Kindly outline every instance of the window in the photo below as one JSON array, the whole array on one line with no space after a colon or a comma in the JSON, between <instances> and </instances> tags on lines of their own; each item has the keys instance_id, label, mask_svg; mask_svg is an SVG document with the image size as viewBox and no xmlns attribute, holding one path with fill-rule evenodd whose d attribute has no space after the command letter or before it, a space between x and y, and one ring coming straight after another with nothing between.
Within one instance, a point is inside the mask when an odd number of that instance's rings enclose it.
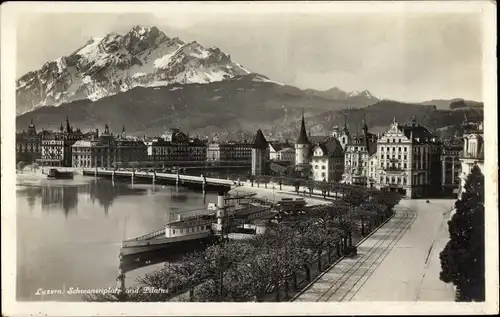
<instances>
[{"instance_id":1,"label":"window","mask_svg":"<svg viewBox=\"0 0 500 317\"><path fill-rule=\"evenodd\" d=\"M404 150L404 152L407 152L407 147L405 147Z\"/></svg>"},{"instance_id":2,"label":"window","mask_svg":"<svg viewBox=\"0 0 500 317\"><path fill-rule=\"evenodd\" d=\"M383 155L382 153L381 158L384 159L384 154Z\"/></svg>"},{"instance_id":3,"label":"window","mask_svg":"<svg viewBox=\"0 0 500 317\"><path fill-rule=\"evenodd\" d=\"M210 225L206 225L206 229L210 229Z\"/></svg>"},{"instance_id":4,"label":"window","mask_svg":"<svg viewBox=\"0 0 500 317\"><path fill-rule=\"evenodd\" d=\"M407 166L407 163L404 163L404 167L406 170Z\"/></svg>"},{"instance_id":5,"label":"window","mask_svg":"<svg viewBox=\"0 0 500 317\"><path fill-rule=\"evenodd\" d=\"M173 231L173 234L175 234L175 228Z\"/></svg>"},{"instance_id":6,"label":"window","mask_svg":"<svg viewBox=\"0 0 500 317\"><path fill-rule=\"evenodd\" d=\"M392 139L392 142L395 143L395 139Z\"/></svg>"},{"instance_id":7,"label":"window","mask_svg":"<svg viewBox=\"0 0 500 317\"><path fill-rule=\"evenodd\" d=\"M401 147L398 147L398 152L401 152Z\"/></svg>"},{"instance_id":8,"label":"window","mask_svg":"<svg viewBox=\"0 0 500 317\"><path fill-rule=\"evenodd\" d=\"M401 139L398 139L398 142L401 143Z\"/></svg>"},{"instance_id":9,"label":"window","mask_svg":"<svg viewBox=\"0 0 500 317\"><path fill-rule=\"evenodd\" d=\"M325 166L323 164L322 169L323 170L325 170Z\"/></svg>"},{"instance_id":10,"label":"window","mask_svg":"<svg viewBox=\"0 0 500 317\"><path fill-rule=\"evenodd\" d=\"M397 148L393 147L393 152L397 151L396 150L396 149Z\"/></svg>"},{"instance_id":11,"label":"window","mask_svg":"<svg viewBox=\"0 0 500 317\"><path fill-rule=\"evenodd\" d=\"M321 174L322 177L325 177L325 173L323 171Z\"/></svg>"}]
</instances>

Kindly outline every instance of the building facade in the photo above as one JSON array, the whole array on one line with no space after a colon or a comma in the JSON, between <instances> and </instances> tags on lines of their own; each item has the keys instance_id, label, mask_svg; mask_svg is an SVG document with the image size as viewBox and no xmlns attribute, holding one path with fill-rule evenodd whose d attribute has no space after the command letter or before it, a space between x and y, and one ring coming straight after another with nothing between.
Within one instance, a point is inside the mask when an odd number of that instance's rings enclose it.
<instances>
[{"instance_id":1,"label":"building facade","mask_svg":"<svg viewBox=\"0 0 500 317\"><path fill-rule=\"evenodd\" d=\"M259 129L256 134L252 147L251 168L251 172L253 176L269 175L270 173L269 166L270 168L269 161L269 147L268 143L263 134L261 130Z\"/></svg>"},{"instance_id":2,"label":"building facade","mask_svg":"<svg viewBox=\"0 0 500 317\"><path fill-rule=\"evenodd\" d=\"M291 153L296 154L293 150L293 145L289 144L288 141L283 143L281 142L269 142L269 146L270 160L282 160L281 156L283 156L282 154L284 153L283 150L287 150L285 156L289 155L289 153ZM286 161L293 161L295 157L292 158L292 160L289 160L289 157L287 157Z\"/></svg>"},{"instance_id":3,"label":"building facade","mask_svg":"<svg viewBox=\"0 0 500 317\"><path fill-rule=\"evenodd\" d=\"M473 167L477 165L484 174L484 135L483 137L484 129L483 122L470 122L465 119L463 126L464 131L463 138L464 142L462 154L460 158L461 165L460 184L459 196L464 190L465 182Z\"/></svg>"},{"instance_id":4,"label":"building facade","mask_svg":"<svg viewBox=\"0 0 500 317\"><path fill-rule=\"evenodd\" d=\"M447 141L443 143L441 155L440 159L441 163L441 193L445 196L457 195L459 191L460 185L460 179L461 165L460 156L463 150L463 141L460 139L453 139Z\"/></svg>"},{"instance_id":5,"label":"building facade","mask_svg":"<svg viewBox=\"0 0 500 317\"><path fill-rule=\"evenodd\" d=\"M206 153L206 158L207 162L217 163L220 162L225 162L246 164L250 164L252 159L252 143L230 142L226 143L209 143Z\"/></svg>"},{"instance_id":6,"label":"building facade","mask_svg":"<svg viewBox=\"0 0 500 317\"><path fill-rule=\"evenodd\" d=\"M377 152L376 187L378 188L397 192L407 197L412 198L424 197L430 195L432 191L433 180L440 175L439 171L433 174L433 166L440 164L439 159L440 148L441 146L436 137L426 128L417 124L414 118L410 125L399 125L395 118L388 130L383 134L377 142Z\"/></svg>"},{"instance_id":7,"label":"building facade","mask_svg":"<svg viewBox=\"0 0 500 317\"><path fill-rule=\"evenodd\" d=\"M344 170L344 152L340 143L336 138L330 138L329 139L314 146L310 164L311 166L311 179L315 181L338 182L342 179L342 175Z\"/></svg>"},{"instance_id":8,"label":"building facade","mask_svg":"<svg viewBox=\"0 0 500 317\"><path fill-rule=\"evenodd\" d=\"M196 138L190 138L184 133L176 129L172 129L160 138L146 141L148 161L161 164L174 163L183 163L190 162L203 164L207 157L207 147L206 143Z\"/></svg>"},{"instance_id":9,"label":"building facade","mask_svg":"<svg viewBox=\"0 0 500 317\"><path fill-rule=\"evenodd\" d=\"M37 133L36 128L32 120L26 132L24 130L20 133L16 133L16 162L21 161L28 163L32 163L41 158L42 150L42 133Z\"/></svg>"},{"instance_id":10,"label":"building facade","mask_svg":"<svg viewBox=\"0 0 500 317\"><path fill-rule=\"evenodd\" d=\"M115 136L109 131L109 126L106 124L104 132L99 136L91 140L80 140L74 143L72 147L72 166L78 168L92 168L96 167L109 168L128 167L134 164L139 164L147 159L147 148L143 141L132 139L126 137L123 130L121 135Z\"/></svg>"},{"instance_id":11,"label":"building facade","mask_svg":"<svg viewBox=\"0 0 500 317\"><path fill-rule=\"evenodd\" d=\"M375 175L375 167L377 148L377 135L368 132L368 127L365 120L363 126L362 133L353 135L349 134L346 127L345 130L345 137L348 142L344 144L345 154L345 167L342 179L344 183L370 187L373 187L376 182Z\"/></svg>"},{"instance_id":12,"label":"building facade","mask_svg":"<svg viewBox=\"0 0 500 317\"><path fill-rule=\"evenodd\" d=\"M78 140L82 140L84 136L80 129L75 129L70 125L68 117L66 117L66 128L61 124L59 131L47 132L42 134L42 139L41 158L37 161L43 166L51 166L72 167L72 147Z\"/></svg>"}]
</instances>

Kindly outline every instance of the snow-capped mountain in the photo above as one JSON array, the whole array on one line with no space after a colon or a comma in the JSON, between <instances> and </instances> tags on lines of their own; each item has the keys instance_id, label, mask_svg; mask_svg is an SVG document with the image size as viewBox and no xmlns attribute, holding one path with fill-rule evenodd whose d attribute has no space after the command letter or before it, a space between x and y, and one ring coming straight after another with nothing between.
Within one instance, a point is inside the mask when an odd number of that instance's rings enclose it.
<instances>
[{"instance_id":1,"label":"snow-capped mountain","mask_svg":"<svg viewBox=\"0 0 500 317\"><path fill-rule=\"evenodd\" d=\"M304 90L307 94L335 100L343 100L348 101L356 105L363 105L365 106L370 105L380 100L369 92L368 90L359 91L355 90L350 92L347 92L337 87L332 88L324 91L320 91L312 89L306 89Z\"/></svg>"},{"instance_id":2,"label":"snow-capped mountain","mask_svg":"<svg viewBox=\"0 0 500 317\"><path fill-rule=\"evenodd\" d=\"M229 56L216 47L206 48L195 42L186 43L178 38L169 38L156 27L147 28L140 26L136 26L125 34L110 33L103 37L94 37L83 46L68 56L64 56L45 64L41 69L27 73L18 79L16 91L17 101L17 114L24 113L38 107L50 105L57 106L66 102L83 99L95 100L134 88L138 86L147 87L163 86L175 83L183 84L192 83L207 83L219 81L251 73L247 69L231 60Z\"/></svg>"},{"instance_id":3,"label":"snow-capped mountain","mask_svg":"<svg viewBox=\"0 0 500 317\"><path fill-rule=\"evenodd\" d=\"M347 98L358 97L365 97L363 98L378 100L375 96L374 96L367 90L360 91L354 90L354 91L347 93Z\"/></svg>"}]
</instances>

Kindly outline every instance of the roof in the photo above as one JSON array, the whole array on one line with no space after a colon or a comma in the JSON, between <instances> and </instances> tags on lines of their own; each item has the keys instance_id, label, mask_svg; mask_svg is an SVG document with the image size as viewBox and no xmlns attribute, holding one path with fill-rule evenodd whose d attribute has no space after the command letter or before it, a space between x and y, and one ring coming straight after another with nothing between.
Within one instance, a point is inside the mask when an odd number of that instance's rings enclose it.
<instances>
[{"instance_id":1,"label":"roof","mask_svg":"<svg viewBox=\"0 0 500 317\"><path fill-rule=\"evenodd\" d=\"M435 141L435 137L426 127L415 124L409 125L404 124L406 125L398 125L398 129L409 139L412 139L412 141L416 141L420 143L436 142Z\"/></svg>"},{"instance_id":2,"label":"roof","mask_svg":"<svg viewBox=\"0 0 500 317\"><path fill-rule=\"evenodd\" d=\"M95 145L95 142L94 142L87 140L78 140L71 146L74 147L91 147Z\"/></svg>"},{"instance_id":3,"label":"roof","mask_svg":"<svg viewBox=\"0 0 500 317\"><path fill-rule=\"evenodd\" d=\"M292 149L292 145L291 145L287 143L277 142L269 142L269 145L272 146L273 149L278 152L279 151L286 149Z\"/></svg>"},{"instance_id":4,"label":"roof","mask_svg":"<svg viewBox=\"0 0 500 317\"><path fill-rule=\"evenodd\" d=\"M273 162L271 162L270 165L270 169L275 172L281 173L285 171L288 168L281 165L277 164Z\"/></svg>"},{"instance_id":5,"label":"roof","mask_svg":"<svg viewBox=\"0 0 500 317\"><path fill-rule=\"evenodd\" d=\"M326 141L329 137L325 135L316 135L312 136L309 136L309 140L311 144L317 144Z\"/></svg>"},{"instance_id":6,"label":"roof","mask_svg":"<svg viewBox=\"0 0 500 317\"><path fill-rule=\"evenodd\" d=\"M262 149L267 149L268 145L268 143L263 134L261 129L259 129L256 134L254 140L253 144L253 148Z\"/></svg>"},{"instance_id":7,"label":"roof","mask_svg":"<svg viewBox=\"0 0 500 317\"><path fill-rule=\"evenodd\" d=\"M294 149L292 148L285 148L283 149L277 152L279 152L279 153L294 152Z\"/></svg>"},{"instance_id":8,"label":"roof","mask_svg":"<svg viewBox=\"0 0 500 317\"><path fill-rule=\"evenodd\" d=\"M340 143L337 139L333 138L329 139L317 145L318 146L322 149L324 157L325 156L341 156L343 155L343 151L342 147Z\"/></svg>"},{"instance_id":9,"label":"roof","mask_svg":"<svg viewBox=\"0 0 500 317\"><path fill-rule=\"evenodd\" d=\"M304 115L302 115L301 125L298 138L296 142L296 144L309 144L309 140L307 136L306 131L305 124Z\"/></svg>"}]
</instances>

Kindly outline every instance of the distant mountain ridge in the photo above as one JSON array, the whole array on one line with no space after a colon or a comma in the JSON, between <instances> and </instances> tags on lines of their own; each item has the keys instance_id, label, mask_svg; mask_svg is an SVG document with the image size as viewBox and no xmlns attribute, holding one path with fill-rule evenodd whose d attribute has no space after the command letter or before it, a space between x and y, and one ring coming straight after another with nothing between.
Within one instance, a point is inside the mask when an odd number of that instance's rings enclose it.
<instances>
[{"instance_id":1,"label":"distant mountain ridge","mask_svg":"<svg viewBox=\"0 0 500 317\"><path fill-rule=\"evenodd\" d=\"M321 91L313 89L303 89L308 94L328 99L339 100L345 100L353 103L359 105L364 105L364 106L372 104L380 100L376 97L371 94L368 90L347 92L337 87L334 87L324 91Z\"/></svg>"}]
</instances>

